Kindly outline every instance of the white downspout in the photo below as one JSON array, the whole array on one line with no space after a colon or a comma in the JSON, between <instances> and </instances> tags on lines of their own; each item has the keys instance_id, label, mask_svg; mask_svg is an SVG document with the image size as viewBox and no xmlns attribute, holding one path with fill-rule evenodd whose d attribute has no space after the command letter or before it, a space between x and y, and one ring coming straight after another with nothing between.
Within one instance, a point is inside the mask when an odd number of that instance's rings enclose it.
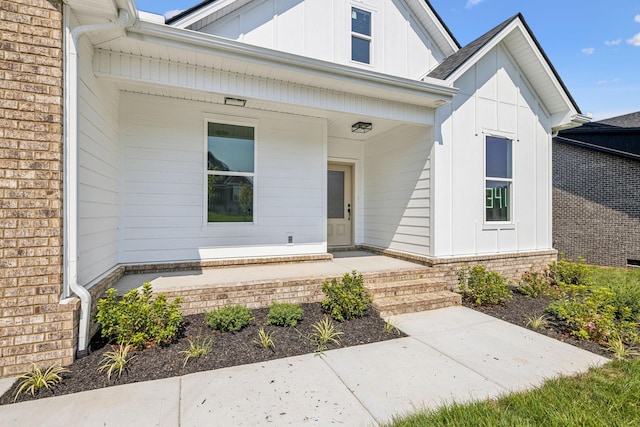
<instances>
[{"instance_id":1,"label":"white downspout","mask_svg":"<svg viewBox=\"0 0 640 427\"><path fill-rule=\"evenodd\" d=\"M129 23L130 15L126 10L120 9L118 19L112 22L82 26L77 27L70 31L70 8L65 2L63 12L66 49L64 75L64 142L64 221L63 225L64 235L64 298L70 297L71 291L80 298L81 302L80 322L79 327L77 357L86 356L88 346L91 310L91 295L88 290L78 283L78 80L79 76L78 67L78 58L79 40L82 35L86 34L126 28Z\"/></svg>"}]
</instances>

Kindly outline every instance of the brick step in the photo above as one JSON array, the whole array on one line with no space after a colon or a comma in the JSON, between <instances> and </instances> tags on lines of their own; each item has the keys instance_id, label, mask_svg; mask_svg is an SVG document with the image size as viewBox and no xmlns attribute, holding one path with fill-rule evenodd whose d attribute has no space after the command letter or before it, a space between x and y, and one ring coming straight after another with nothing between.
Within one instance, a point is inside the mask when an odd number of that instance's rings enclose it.
<instances>
[{"instance_id":1,"label":"brick step","mask_svg":"<svg viewBox=\"0 0 640 427\"><path fill-rule=\"evenodd\" d=\"M439 281L435 278L418 278L420 279L407 280L396 282L383 282L367 284L364 286L371 294L374 299L389 297L411 295L442 291L448 290L448 285Z\"/></svg>"},{"instance_id":2,"label":"brick step","mask_svg":"<svg viewBox=\"0 0 640 427\"><path fill-rule=\"evenodd\" d=\"M385 317L394 315L424 311L460 305L461 303L461 295L448 291L439 291L422 294L381 298L374 301L374 306L380 313L381 317Z\"/></svg>"},{"instance_id":3,"label":"brick step","mask_svg":"<svg viewBox=\"0 0 640 427\"><path fill-rule=\"evenodd\" d=\"M371 284L393 282L397 282L429 278L433 278L433 272L431 269L423 268L419 268L415 269L399 270L369 273L363 273L363 277L365 285Z\"/></svg>"}]
</instances>

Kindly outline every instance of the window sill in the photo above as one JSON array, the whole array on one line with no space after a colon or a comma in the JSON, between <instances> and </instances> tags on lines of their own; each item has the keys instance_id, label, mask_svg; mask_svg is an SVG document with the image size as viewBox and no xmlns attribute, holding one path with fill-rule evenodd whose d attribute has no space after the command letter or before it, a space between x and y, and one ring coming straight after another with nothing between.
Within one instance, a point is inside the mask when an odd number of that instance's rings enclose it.
<instances>
[{"instance_id":1,"label":"window sill","mask_svg":"<svg viewBox=\"0 0 640 427\"><path fill-rule=\"evenodd\" d=\"M502 230L515 230L516 228L516 224L512 223L485 223L481 226L483 231Z\"/></svg>"}]
</instances>

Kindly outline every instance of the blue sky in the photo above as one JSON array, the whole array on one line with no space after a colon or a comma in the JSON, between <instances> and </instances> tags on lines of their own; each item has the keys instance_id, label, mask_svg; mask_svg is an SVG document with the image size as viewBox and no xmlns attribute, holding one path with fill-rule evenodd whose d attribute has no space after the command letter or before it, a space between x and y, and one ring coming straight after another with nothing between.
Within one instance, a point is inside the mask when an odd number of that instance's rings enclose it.
<instances>
[{"instance_id":1,"label":"blue sky","mask_svg":"<svg viewBox=\"0 0 640 427\"><path fill-rule=\"evenodd\" d=\"M430 0L434 7L463 46L501 22L519 12L523 15L571 93L584 113L593 113L594 121L640 110L640 0ZM198 4L200 0L135 0L139 9L160 14L171 14Z\"/></svg>"}]
</instances>

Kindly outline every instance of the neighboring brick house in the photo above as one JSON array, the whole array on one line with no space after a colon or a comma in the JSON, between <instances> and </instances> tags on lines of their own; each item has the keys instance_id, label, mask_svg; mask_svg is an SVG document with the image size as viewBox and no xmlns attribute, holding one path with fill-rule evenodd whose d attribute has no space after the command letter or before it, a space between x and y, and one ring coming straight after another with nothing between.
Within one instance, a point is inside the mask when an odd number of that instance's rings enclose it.
<instances>
[{"instance_id":1,"label":"neighboring brick house","mask_svg":"<svg viewBox=\"0 0 640 427\"><path fill-rule=\"evenodd\" d=\"M640 112L638 112L584 125L580 127L563 131L553 140L553 235L554 247L570 258L584 257L588 263L612 266L640 266Z\"/></svg>"}]
</instances>

